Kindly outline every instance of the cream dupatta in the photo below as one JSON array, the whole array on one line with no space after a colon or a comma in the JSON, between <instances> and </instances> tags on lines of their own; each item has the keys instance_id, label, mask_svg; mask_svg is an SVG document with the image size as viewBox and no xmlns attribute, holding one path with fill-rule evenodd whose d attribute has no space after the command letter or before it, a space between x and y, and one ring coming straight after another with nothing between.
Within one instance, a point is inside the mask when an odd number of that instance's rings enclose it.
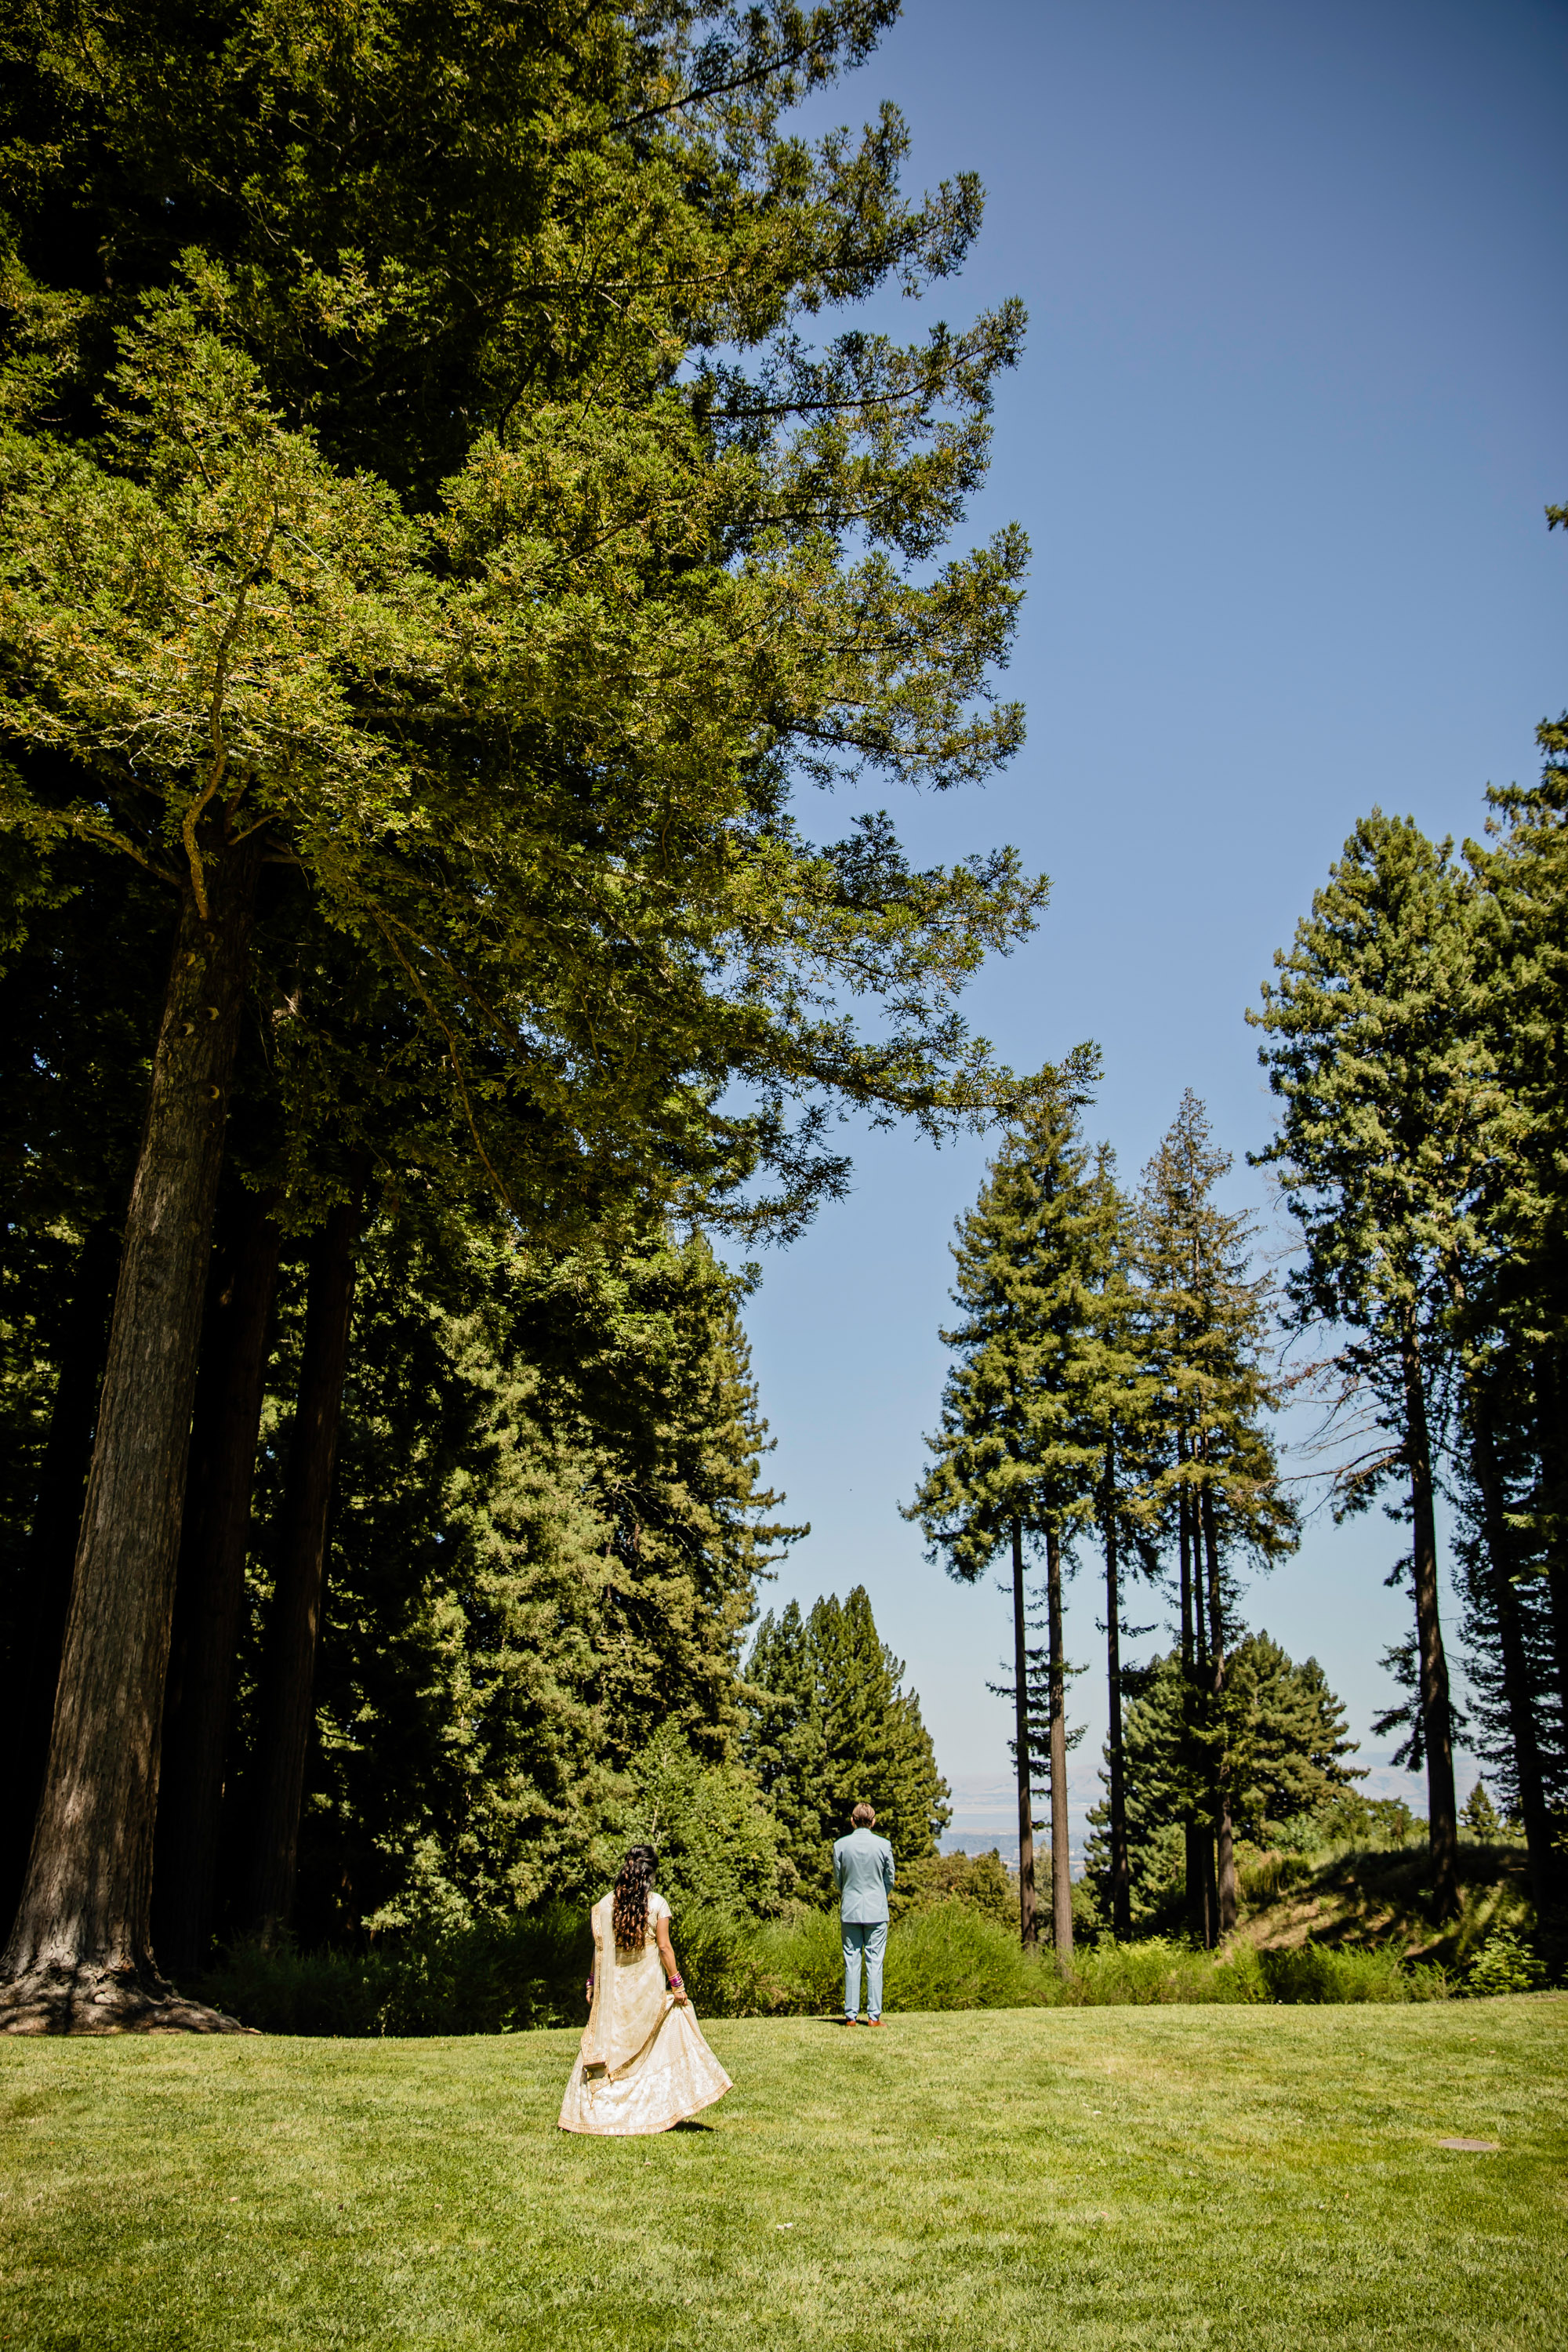
<instances>
[{"instance_id":1,"label":"cream dupatta","mask_svg":"<svg viewBox=\"0 0 1568 2352\"><path fill-rule=\"evenodd\" d=\"M723 2097L731 2082L710 2050L689 2004L678 2003L667 1989L657 1938L653 1897L643 1949L626 1953L616 1948L610 1894L595 1905L591 1915L595 1941L594 1992L590 2014L564 2095L559 2121L563 2129L595 2136L633 2136L660 2132Z\"/></svg>"}]
</instances>

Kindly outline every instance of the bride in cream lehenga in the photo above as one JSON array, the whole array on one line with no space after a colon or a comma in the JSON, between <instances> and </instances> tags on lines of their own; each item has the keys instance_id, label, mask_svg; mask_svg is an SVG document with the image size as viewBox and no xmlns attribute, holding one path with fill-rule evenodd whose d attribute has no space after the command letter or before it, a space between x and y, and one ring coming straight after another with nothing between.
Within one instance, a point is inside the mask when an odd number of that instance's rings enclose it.
<instances>
[{"instance_id":1,"label":"bride in cream lehenga","mask_svg":"<svg viewBox=\"0 0 1568 2352\"><path fill-rule=\"evenodd\" d=\"M688 2000L670 1942L670 1906L652 1887L658 1858L653 1847L639 1845L629 1849L612 1890L593 1906L594 1971L588 1986L591 2011L563 2101L559 2120L562 2129L597 2136L631 2136L660 2133L720 2100L732 2084L708 2045Z\"/></svg>"}]
</instances>

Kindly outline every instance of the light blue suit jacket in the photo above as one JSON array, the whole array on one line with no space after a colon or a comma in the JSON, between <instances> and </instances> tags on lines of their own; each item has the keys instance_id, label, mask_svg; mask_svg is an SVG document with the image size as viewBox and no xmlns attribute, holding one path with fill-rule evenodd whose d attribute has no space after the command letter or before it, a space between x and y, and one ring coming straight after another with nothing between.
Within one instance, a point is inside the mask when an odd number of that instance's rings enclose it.
<instances>
[{"instance_id":1,"label":"light blue suit jacket","mask_svg":"<svg viewBox=\"0 0 1568 2352\"><path fill-rule=\"evenodd\" d=\"M889 1918L889 1893L895 1882L895 1862L889 1843L863 1826L840 1838L834 1845L834 1875L841 1898L841 1918L846 1925L885 1922Z\"/></svg>"}]
</instances>

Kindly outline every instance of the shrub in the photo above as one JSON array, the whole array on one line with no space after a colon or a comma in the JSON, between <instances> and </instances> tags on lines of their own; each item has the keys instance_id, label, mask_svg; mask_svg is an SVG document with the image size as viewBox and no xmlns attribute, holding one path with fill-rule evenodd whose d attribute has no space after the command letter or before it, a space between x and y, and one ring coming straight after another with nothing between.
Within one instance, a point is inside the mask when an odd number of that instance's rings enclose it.
<instances>
[{"instance_id":1,"label":"shrub","mask_svg":"<svg viewBox=\"0 0 1568 2352\"><path fill-rule=\"evenodd\" d=\"M958 1900L945 1900L907 1916L890 1934L884 1979L884 2001L889 2011L935 2011L1030 2005L1039 2000L1046 1964L1039 1954L1024 1954L1015 1929ZM821 1911L761 1930L758 1941L773 1990L768 2005L774 2013L823 2014L839 2010L843 1997L842 1946L837 1916Z\"/></svg>"},{"instance_id":2,"label":"shrub","mask_svg":"<svg viewBox=\"0 0 1568 2352\"><path fill-rule=\"evenodd\" d=\"M1359 1951L1332 1948L1309 1939L1302 1947L1287 1949L1262 1949L1257 1955L1266 1998L1284 2003L1395 2002L1447 1998L1449 1987L1441 1966L1411 1964L1391 1945Z\"/></svg>"},{"instance_id":3,"label":"shrub","mask_svg":"<svg viewBox=\"0 0 1568 2352\"><path fill-rule=\"evenodd\" d=\"M914 1863L901 1873L892 1893L891 1903L895 1920L945 1901L956 1901L1004 1925L1016 1927L1019 1913L1018 1883L994 1848L984 1853L952 1853L933 1855ZM1049 1874L1047 1862L1040 1901L1049 1906Z\"/></svg>"},{"instance_id":4,"label":"shrub","mask_svg":"<svg viewBox=\"0 0 1568 2352\"><path fill-rule=\"evenodd\" d=\"M385 1938L359 1953L234 1947L198 1985L202 1995L247 2024L271 2033L353 2037L493 2033L581 2023L592 1948L584 1909L557 1904L506 1920ZM1293 1951L1258 1950L1244 1942L1215 1954L1167 1937L1079 1948L1065 1975L1048 1945L1026 1954L1012 1927L952 1898L910 1914L890 1935L883 1992L889 2011L1176 2003L1398 2001L1447 1997L1444 1970L1406 1965L1393 1948L1350 1952L1311 1943ZM842 1944L837 1913L811 1912L759 1926L692 1906L676 1918L677 1951L698 2013L709 2016L829 2014L842 2003ZM1467 1982L1468 1991L1523 1990L1542 1979L1539 1961L1510 1931L1494 1932Z\"/></svg>"},{"instance_id":5,"label":"shrub","mask_svg":"<svg viewBox=\"0 0 1568 2352\"><path fill-rule=\"evenodd\" d=\"M1510 1927L1494 1928L1487 1938L1466 1977L1464 1990L1473 1998L1522 1992L1539 1990L1546 1981L1547 1970L1538 1953Z\"/></svg>"},{"instance_id":6,"label":"shrub","mask_svg":"<svg viewBox=\"0 0 1568 2352\"><path fill-rule=\"evenodd\" d=\"M1279 1899L1293 1886L1311 1879L1313 1867L1306 1853L1300 1850L1266 1852L1247 1860L1237 1871L1238 1885L1242 1899L1250 1906L1262 1906Z\"/></svg>"},{"instance_id":7,"label":"shrub","mask_svg":"<svg viewBox=\"0 0 1568 2352\"><path fill-rule=\"evenodd\" d=\"M751 1774L739 1766L703 1762L674 1726L666 1724L627 1768L634 1794L625 1814L624 1843L647 1842L659 1849L659 1887L681 1919L695 1906L741 1917L775 1914L796 1877L784 1853L783 1831ZM609 1864L611 1873L618 1864L618 1853Z\"/></svg>"},{"instance_id":8,"label":"shrub","mask_svg":"<svg viewBox=\"0 0 1568 2352\"><path fill-rule=\"evenodd\" d=\"M202 1996L247 2024L267 2032L307 2035L395 2036L503 2032L579 2021L583 2015L583 1987L593 1952L585 1915L574 1906L552 1905L500 1921L483 1921L452 1930L400 1933L357 1953L331 1950L314 1953L240 1944L224 1953L198 1987Z\"/></svg>"},{"instance_id":9,"label":"shrub","mask_svg":"<svg viewBox=\"0 0 1568 2352\"><path fill-rule=\"evenodd\" d=\"M1121 1945L1109 1937L1090 1951L1077 1955L1070 1977L1058 1979L1049 1996L1055 2005L1144 2005L1178 2002L1250 2003L1266 1999L1253 1950L1240 1944L1228 1952L1215 1954L1175 1938L1155 1937Z\"/></svg>"}]
</instances>

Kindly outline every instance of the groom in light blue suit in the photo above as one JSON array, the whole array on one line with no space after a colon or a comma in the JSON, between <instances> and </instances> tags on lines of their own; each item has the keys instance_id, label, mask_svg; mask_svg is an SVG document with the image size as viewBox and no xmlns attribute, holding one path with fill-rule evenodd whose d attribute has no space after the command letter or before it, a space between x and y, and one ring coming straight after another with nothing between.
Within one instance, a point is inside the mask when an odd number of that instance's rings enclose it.
<instances>
[{"instance_id":1,"label":"groom in light blue suit","mask_svg":"<svg viewBox=\"0 0 1568 2352\"><path fill-rule=\"evenodd\" d=\"M889 1895L895 1882L894 1856L888 1840L873 1834L876 1814L869 1803L860 1802L852 1809L852 1831L834 1845L834 1877L840 1895L842 1943L845 1969L845 2011L847 2025L858 2022L862 1958L865 1964L868 2022L872 2026L881 2025L883 1965L889 1917Z\"/></svg>"}]
</instances>

